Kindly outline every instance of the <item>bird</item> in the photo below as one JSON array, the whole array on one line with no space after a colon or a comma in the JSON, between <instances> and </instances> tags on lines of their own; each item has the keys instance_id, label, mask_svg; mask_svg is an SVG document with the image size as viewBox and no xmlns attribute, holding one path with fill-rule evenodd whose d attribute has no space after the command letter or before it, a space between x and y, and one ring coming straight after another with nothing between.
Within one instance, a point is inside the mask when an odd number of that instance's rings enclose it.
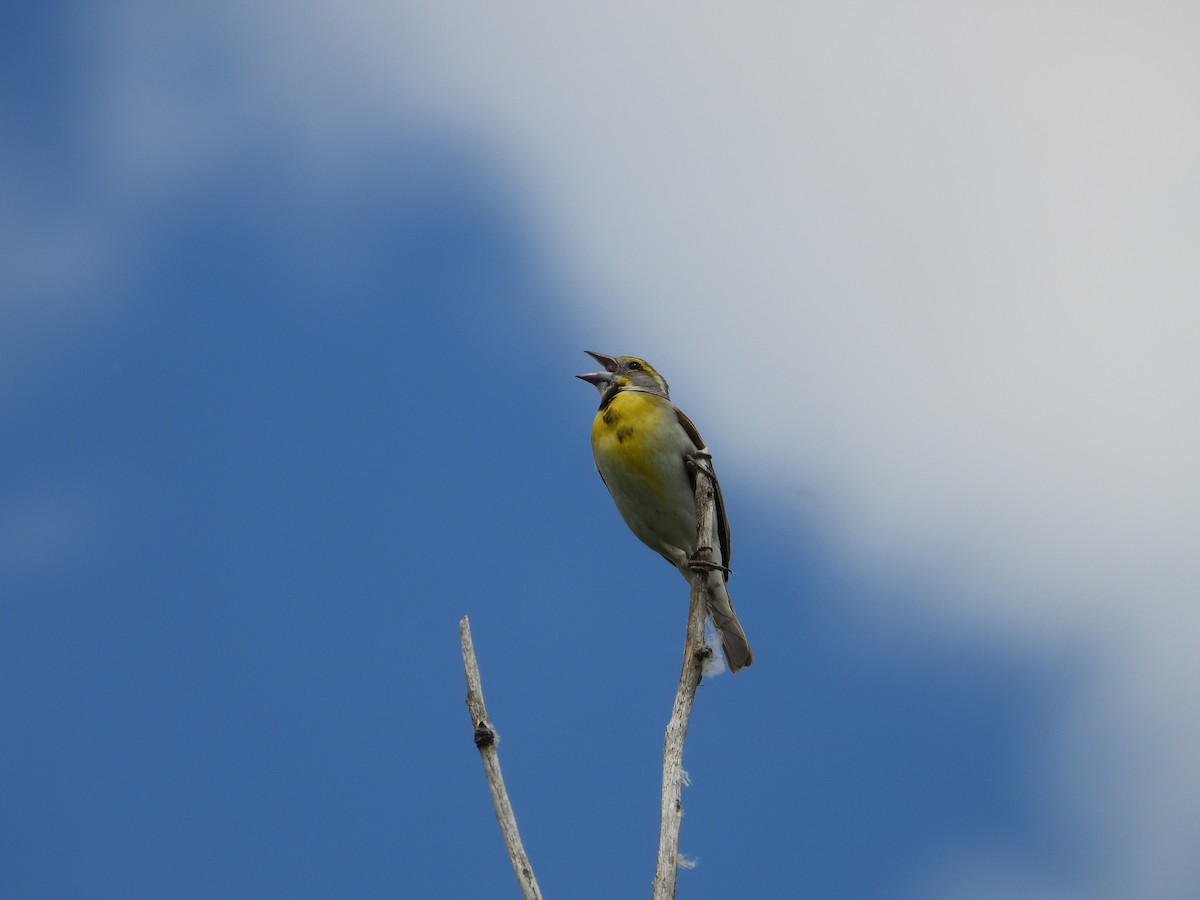
<instances>
[{"instance_id":1,"label":"bird","mask_svg":"<svg viewBox=\"0 0 1200 900\"><path fill-rule=\"evenodd\" d=\"M601 402L592 424L591 441L595 465L624 522L637 538L672 564L690 582L698 566L694 559L698 548L694 461L704 460L713 479L716 541L708 578L710 601L709 610L731 673L751 665L754 657L728 594L730 548L729 529L722 494L705 445L692 421L670 401L668 382L643 358L584 351L601 365L603 370L576 376L598 388Z\"/></svg>"}]
</instances>

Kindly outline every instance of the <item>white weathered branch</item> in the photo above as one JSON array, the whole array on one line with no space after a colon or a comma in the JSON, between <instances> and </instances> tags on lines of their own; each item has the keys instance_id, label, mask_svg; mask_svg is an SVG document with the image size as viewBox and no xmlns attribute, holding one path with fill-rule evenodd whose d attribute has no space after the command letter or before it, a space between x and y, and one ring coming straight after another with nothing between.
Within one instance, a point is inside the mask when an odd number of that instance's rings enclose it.
<instances>
[{"instance_id":1,"label":"white weathered branch","mask_svg":"<svg viewBox=\"0 0 1200 900\"><path fill-rule=\"evenodd\" d=\"M711 542L714 532L714 490L709 469L702 453L699 459L689 462L696 471L697 551L695 561L701 564L693 573L683 664L671 717L667 726L664 747L660 837L653 900L674 900L680 859L678 850L682 815L681 791L683 779L682 761L685 738L697 689L701 681L704 664L713 651L705 643L704 630L709 601L708 582L709 572L703 569L703 563L711 561Z\"/></svg>"},{"instance_id":2,"label":"white weathered branch","mask_svg":"<svg viewBox=\"0 0 1200 900\"><path fill-rule=\"evenodd\" d=\"M480 752L502 836L525 900L541 900L542 896L530 863L522 844L515 818L503 781L498 758L496 733L492 728L485 708L478 665L471 636L468 618L464 617L460 622L460 639L467 686L466 703L471 716L475 743Z\"/></svg>"}]
</instances>

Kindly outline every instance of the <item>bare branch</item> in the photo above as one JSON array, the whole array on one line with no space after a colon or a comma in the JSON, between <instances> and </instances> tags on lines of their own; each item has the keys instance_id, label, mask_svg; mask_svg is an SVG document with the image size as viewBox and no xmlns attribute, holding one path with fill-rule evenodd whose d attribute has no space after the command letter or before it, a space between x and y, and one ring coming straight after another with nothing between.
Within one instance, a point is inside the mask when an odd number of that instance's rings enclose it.
<instances>
[{"instance_id":1,"label":"bare branch","mask_svg":"<svg viewBox=\"0 0 1200 900\"><path fill-rule=\"evenodd\" d=\"M485 708L478 665L471 636L468 617L464 617L460 622L460 640L467 686L466 702L471 716L475 744L480 752L502 836L525 900L541 900L542 896L530 863L522 844L515 818L502 778L498 757L496 733L492 728Z\"/></svg>"},{"instance_id":2,"label":"bare branch","mask_svg":"<svg viewBox=\"0 0 1200 900\"><path fill-rule=\"evenodd\" d=\"M654 900L674 900L680 859L678 850L682 813L681 790L683 778L682 760L685 738L697 689L702 679L703 665L713 651L705 644L704 629L709 603L708 579L711 573L711 542L714 531L714 491L709 468L699 462L703 457L692 462L696 475L697 546L693 576L682 670L671 717L666 730L664 749L660 839L653 896Z\"/></svg>"}]
</instances>

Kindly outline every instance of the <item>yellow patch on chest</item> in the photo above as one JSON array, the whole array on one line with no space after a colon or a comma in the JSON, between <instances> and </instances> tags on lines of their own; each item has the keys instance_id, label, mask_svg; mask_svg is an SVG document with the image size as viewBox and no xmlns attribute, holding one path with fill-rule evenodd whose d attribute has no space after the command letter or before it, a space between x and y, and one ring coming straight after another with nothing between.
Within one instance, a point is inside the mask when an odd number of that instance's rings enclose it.
<instances>
[{"instance_id":1,"label":"yellow patch on chest","mask_svg":"<svg viewBox=\"0 0 1200 900\"><path fill-rule=\"evenodd\" d=\"M668 415L675 416L669 403L656 396L637 391L624 391L617 394L607 406L596 415L592 429L592 446L598 462L603 469L605 462L637 471L646 476L655 462L655 456L662 450L664 438L673 422L664 421Z\"/></svg>"}]
</instances>

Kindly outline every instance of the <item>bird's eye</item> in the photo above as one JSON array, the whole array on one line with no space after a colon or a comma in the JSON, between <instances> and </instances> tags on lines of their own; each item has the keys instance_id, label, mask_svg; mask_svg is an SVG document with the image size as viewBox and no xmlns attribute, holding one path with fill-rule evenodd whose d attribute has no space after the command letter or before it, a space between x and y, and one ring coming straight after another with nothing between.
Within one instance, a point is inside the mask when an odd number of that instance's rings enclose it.
<instances>
[{"instance_id":1,"label":"bird's eye","mask_svg":"<svg viewBox=\"0 0 1200 900\"><path fill-rule=\"evenodd\" d=\"M643 367L641 363L636 360L634 360L629 363L629 368L632 370L641 370Z\"/></svg>"}]
</instances>

